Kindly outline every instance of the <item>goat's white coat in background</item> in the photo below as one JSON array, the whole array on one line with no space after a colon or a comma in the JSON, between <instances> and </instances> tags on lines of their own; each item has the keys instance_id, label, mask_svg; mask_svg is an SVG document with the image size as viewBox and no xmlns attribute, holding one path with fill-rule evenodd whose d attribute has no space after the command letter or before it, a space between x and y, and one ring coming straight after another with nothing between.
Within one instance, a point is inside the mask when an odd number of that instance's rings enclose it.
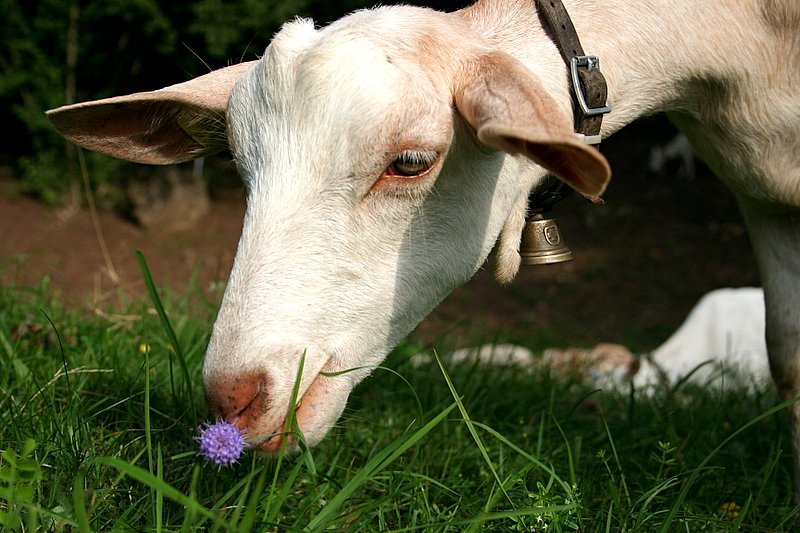
<instances>
[{"instance_id":1,"label":"goat's white coat in background","mask_svg":"<svg viewBox=\"0 0 800 533\"><path fill-rule=\"evenodd\" d=\"M657 390L686 383L705 387L746 386L758 391L769 385L770 375L767 359L767 349L764 337L765 315L763 292L760 288L744 287L719 289L709 292L700 299L677 330L660 345L648 353L636 356L625 346L613 343L602 343L592 348L550 348L538 356L526 347L513 344L486 344L481 346L461 348L444 355L443 359L454 364L471 364L513 366L526 371L551 371L555 374L585 381L595 387L625 393L633 386L635 392L648 395ZM431 364L434 358L425 352L414 355L411 362L415 365Z\"/></svg>"},{"instance_id":2,"label":"goat's white coat in background","mask_svg":"<svg viewBox=\"0 0 800 533\"><path fill-rule=\"evenodd\" d=\"M405 5L357 12L319 30L303 19L286 24L259 61L232 66L163 90L65 107L49 113L54 124L74 142L126 159L150 163L178 162L230 147L248 190L248 208L235 262L206 356L204 377L210 409L263 440L263 450L277 449L284 421L302 354L306 353L297 418L309 444L318 443L340 415L350 391L451 290L471 277L497 244L498 278L510 282L519 264L518 248L528 193L550 171L586 195L601 195L609 176L605 161L573 137L567 72L532 3L524 0L485 0L452 15ZM764 285L770 367L783 398L800 396L800 108L798 56L800 52L800 5L794 0L603 0L566 0L585 51L600 57L613 111L603 121L604 138L643 115L666 110L704 160L737 195L748 225ZM436 156L431 168L408 179L397 175L393 161L406 152ZM796 444L800 441L800 405L789 409Z\"/></svg>"},{"instance_id":3,"label":"goat's white coat in background","mask_svg":"<svg viewBox=\"0 0 800 533\"><path fill-rule=\"evenodd\" d=\"M716 384L724 385L724 375L720 375L720 370L733 370L737 378L748 385L761 386L769 379L766 342L764 337L765 321L764 295L760 288L719 289L704 295L677 330L661 345L642 361L641 366L632 378L635 388L642 389L664 382L673 385L688 377L697 384L715 383L716 376L723 379Z\"/></svg>"}]
</instances>

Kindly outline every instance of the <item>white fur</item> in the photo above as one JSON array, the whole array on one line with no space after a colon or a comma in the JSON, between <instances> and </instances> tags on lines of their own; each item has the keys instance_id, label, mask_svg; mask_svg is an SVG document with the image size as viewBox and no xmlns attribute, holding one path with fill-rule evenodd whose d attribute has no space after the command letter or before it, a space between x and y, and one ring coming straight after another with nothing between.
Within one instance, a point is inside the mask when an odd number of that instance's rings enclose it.
<instances>
[{"instance_id":1,"label":"white fur","mask_svg":"<svg viewBox=\"0 0 800 533\"><path fill-rule=\"evenodd\" d=\"M545 350L541 357L537 357L527 348L512 344L488 344L470 348L462 348L445 355L442 359L455 364L474 364L504 366L514 366L526 371L549 371L562 377L583 379L596 387L626 393L632 383L636 391L646 395L663 386L675 386L685 380L700 386L723 387L726 383L741 384L761 390L771 380L764 337L765 315L763 291L759 288L718 288L703 296L677 330L662 344L648 354L637 358L627 347L618 344L602 343L591 349L573 348L556 348ZM414 366L431 365L434 357L427 353L415 354L411 361ZM726 382L726 375L736 378Z\"/></svg>"},{"instance_id":2,"label":"white fur","mask_svg":"<svg viewBox=\"0 0 800 533\"><path fill-rule=\"evenodd\" d=\"M665 381L673 385L690 374L693 382L704 385L708 384L720 369L734 370L747 384L762 385L769 379L766 342L764 338L765 316L763 291L758 288L739 288L735 289L719 289L706 294L693 309L679 329L649 355L633 378L634 385L640 390Z\"/></svg>"}]
</instances>

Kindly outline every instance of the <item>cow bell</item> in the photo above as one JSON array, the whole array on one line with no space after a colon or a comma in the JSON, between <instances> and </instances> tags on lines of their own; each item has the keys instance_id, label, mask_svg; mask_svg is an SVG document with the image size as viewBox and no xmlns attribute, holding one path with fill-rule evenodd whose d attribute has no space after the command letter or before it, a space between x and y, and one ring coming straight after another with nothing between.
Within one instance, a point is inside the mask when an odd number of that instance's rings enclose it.
<instances>
[{"instance_id":1,"label":"cow bell","mask_svg":"<svg viewBox=\"0 0 800 533\"><path fill-rule=\"evenodd\" d=\"M528 266L557 263L572 260L573 256L572 251L565 244L555 218L546 218L540 214L536 214L528 220L522 234L522 239L520 248L521 264Z\"/></svg>"}]
</instances>

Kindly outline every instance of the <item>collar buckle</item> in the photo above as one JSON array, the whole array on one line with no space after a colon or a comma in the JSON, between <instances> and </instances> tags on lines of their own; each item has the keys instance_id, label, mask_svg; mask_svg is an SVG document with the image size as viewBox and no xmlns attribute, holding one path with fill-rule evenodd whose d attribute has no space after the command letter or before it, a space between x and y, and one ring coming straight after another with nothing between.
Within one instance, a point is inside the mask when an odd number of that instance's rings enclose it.
<instances>
[{"instance_id":1,"label":"collar buckle","mask_svg":"<svg viewBox=\"0 0 800 533\"><path fill-rule=\"evenodd\" d=\"M585 68L587 72L591 72L595 69L599 69L600 64L599 57L592 55L579 55L571 57L570 66L570 72L573 89L577 102L584 115L589 116L601 115L609 113L612 108L608 105L603 105L595 107L590 107L587 100L579 75L579 69Z\"/></svg>"}]
</instances>

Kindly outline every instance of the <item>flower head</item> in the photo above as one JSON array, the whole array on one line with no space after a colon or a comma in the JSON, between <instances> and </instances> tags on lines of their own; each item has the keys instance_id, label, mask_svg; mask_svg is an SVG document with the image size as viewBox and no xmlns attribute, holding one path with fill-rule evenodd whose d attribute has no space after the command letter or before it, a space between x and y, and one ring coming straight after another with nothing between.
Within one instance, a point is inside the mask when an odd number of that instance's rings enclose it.
<instances>
[{"instance_id":1,"label":"flower head","mask_svg":"<svg viewBox=\"0 0 800 533\"><path fill-rule=\"evenodd\" d=\"M235 426L224 421L221 421L214 424L204 424L199 427L199 436L195 437L200 446L200 452L206 459L215 463L221 466L230 466L238 460L247 445L243 436L239 430Z\"/></svg>"}]
</instances>

